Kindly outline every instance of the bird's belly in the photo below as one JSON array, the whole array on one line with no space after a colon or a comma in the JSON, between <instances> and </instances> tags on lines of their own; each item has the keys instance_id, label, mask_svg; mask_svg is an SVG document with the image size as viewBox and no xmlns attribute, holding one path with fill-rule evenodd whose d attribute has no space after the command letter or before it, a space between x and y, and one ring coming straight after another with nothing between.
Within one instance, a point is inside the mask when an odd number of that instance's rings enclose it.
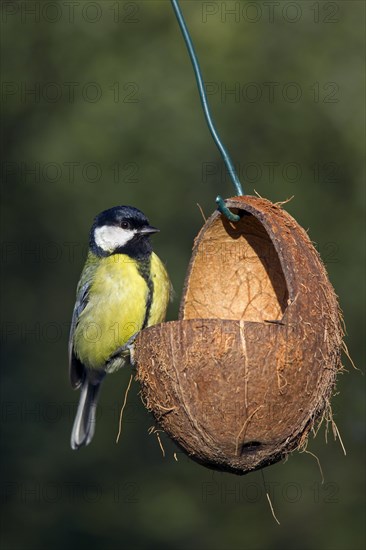
<instances>
[{"instance_id":1,"label":"bird's belly","mask_svg":"<svg viewBox=\"0 0 366 550\"><path fill-rule=\"evenodd\" d=\"M89 368L98 369L104 368L106 362L115 351L126 343L137 331L141 330L145 318L146 304L148 293L148 286L139 273L135 263L125 255L115 255L102 261L91 288L89 302L80 316L75 332L74 347L76 354L84 365Z\"/></svg>"}]
</instances>

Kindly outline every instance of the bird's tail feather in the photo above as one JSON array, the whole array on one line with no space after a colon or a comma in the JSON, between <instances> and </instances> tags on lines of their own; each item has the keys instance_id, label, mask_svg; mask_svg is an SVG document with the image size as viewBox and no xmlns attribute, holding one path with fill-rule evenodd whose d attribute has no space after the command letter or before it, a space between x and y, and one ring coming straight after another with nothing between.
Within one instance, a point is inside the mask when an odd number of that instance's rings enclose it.
<instances>
[{"instance_id":1,"label":"bird's tail feather","mask_svg":"<svg viewBox=\"0 0 366 550\"><path fill-rule=\"evenodd\" d=\"M93 384L86 376L82 384L77 412L74 423L71 436L71 446L73 450L76 450L82 446L89 444L94 436L96 419L96 408L101 384L101 380Z\"/></svg>"}]
</instances>

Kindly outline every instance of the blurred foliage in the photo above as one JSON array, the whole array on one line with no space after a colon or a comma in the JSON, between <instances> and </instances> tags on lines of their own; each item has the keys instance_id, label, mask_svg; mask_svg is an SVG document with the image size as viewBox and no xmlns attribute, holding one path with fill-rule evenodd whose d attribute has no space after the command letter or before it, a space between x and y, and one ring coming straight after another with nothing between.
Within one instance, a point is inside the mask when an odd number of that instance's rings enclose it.
<instances>
[{"instance_id":1,"label":"blurred foliage","mask_svg":"<svg viewBox=\"0 0 366 550\"><path fill-rule=\"evenodd\" d=\"M84 261L89 228L94 214L115 204L132 204L144 211L161 232L154 240L155 251L166 261L177 295L168 317L175 319L193 239L203 222L197 202L207 216L213 211L215 195L232 196L233 190L205 124L190 63L169 2L150 0L131 2L1 2L3 163L2 258L7 279L2 312L2 500L2 547L7 550L83 548L235 549L360 549L364 547L364 377L345 360L348 372L339 378L339 394L333 401L334 416L348 453L346 458L330 433L326 446L323 429L307 449L319 456L327 482L323 486L314 457L296 453L286 461L263 471L281 527L271 517L260 472L241 477L209 471L188 459L162 434L166 455L163 459L156 436L146 433L153 421L141 404L136 383L130 395L120 444L115 444L119 412L130 373L124 371L104 383L96 435L93 445L76 453L69 449L69 438L77 397L69 386L67 375L67 340L76 284ZM285 207L307 230L321 253L341 303L347 327L347 345L356 364L362 368L364 344L364 192L363 151L364 91L362 87L364 28L364 3L350 0L333 2L275 2L272 20L267 2L234 2L181 2L200 60L216 124L238 168L245 191L279 201L295 196Z\"/></svg>"}]
</instances>

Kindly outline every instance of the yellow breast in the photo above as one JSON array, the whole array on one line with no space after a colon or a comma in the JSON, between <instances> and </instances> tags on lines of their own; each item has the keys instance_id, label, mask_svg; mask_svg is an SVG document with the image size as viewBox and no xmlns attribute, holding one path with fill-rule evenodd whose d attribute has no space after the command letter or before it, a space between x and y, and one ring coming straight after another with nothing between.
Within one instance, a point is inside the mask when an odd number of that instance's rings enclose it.
<instances>
[{"instance_id":1,"label":"yellow breast","mask_svg":"<svg viewBox=\"0 0 366 550\"><path fill-rule=\"evenodd\" d=\"M168 304L169 302L171 291L171 284L165 267L159 258L155 253L152 253L151 260L151 278L154 286L153 297L149 316L147 326L151 326L164 321Z\"/></svg>"},{"instance_id":2,"label":"yellow breast","mask_svg":"<svg viewBox=\"0 0 366 550\"><path fill-rule=\"evenodd\" d=\"M74 351L86 368L103 369L106 362L117 349L122 346L137 332L142 329L146 315L146 311L149 295L149 286L138 270L138 264L127 255L116 254L100 260L94 276L89 295L89 302L81 314L74 335ZM156 255L152 253L150 276L153 282L153 290L149 316L147 326L160 322L164 319L169 298L170 284L164 266Z\"/></svg>"}]
</instances>

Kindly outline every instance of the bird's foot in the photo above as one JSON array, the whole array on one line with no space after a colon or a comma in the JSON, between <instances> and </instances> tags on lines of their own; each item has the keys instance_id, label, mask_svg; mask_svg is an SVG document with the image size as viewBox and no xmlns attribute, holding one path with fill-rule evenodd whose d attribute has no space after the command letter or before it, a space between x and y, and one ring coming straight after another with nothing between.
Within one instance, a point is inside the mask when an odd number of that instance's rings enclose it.
<instances>
[{"instance_id":1,"label":"bird's foot","mask_svg":"<svg viewBox=\"0 0 366 550\"><path fill-rule=\"evenodd\" d=\"M108 364L113 364L119 359L124 360L129 358L131 365L134 366L133 355L133 345L137 337L138 333L135 333L126 343L115 350L108 360Z\"/></svg>"}]
</instances>

